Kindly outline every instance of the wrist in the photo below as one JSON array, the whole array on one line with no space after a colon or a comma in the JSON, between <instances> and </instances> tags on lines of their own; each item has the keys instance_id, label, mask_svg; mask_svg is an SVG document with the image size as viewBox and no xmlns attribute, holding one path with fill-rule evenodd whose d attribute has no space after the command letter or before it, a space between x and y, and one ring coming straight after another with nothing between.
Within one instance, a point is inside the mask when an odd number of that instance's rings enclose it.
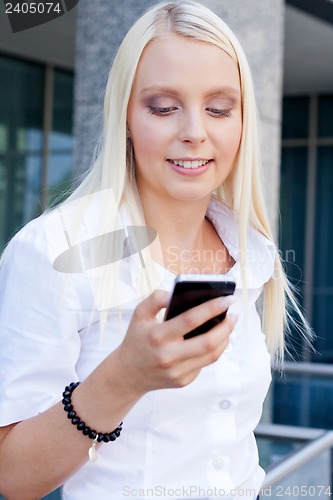
<instances>
[{"instance_id":1,"label":"wrist","mask_svg":"<svg viewBox=\"0 0 333 500\"><path fill-rule=\"evenodd\" d=\"M122 428L122 422L114 429L110 432L103 432L92 429L82 420L75 410L72 400L73 391L80 385L80 382L73 382L66 386L62 394L64 399L62 401L64 410L66 413L69 420L74 427L85 436L93 440L92 446L90 448L88 454L90 461L95 461L97 458L97 454L96 447L97 443L115 441L120 435Z\"/></svg>"},{"instance_id":2,"label":"wrist","mask_svg":"<svg viewBox=\"0 0 333 500\"><path fill-rule=\"evenodd\" d=\"M142 395L135 391L130 384L128 378L118 366L119 364L115 350L81 383L73 393L72 398L73 404L77 412L88 426L97 429L101 429L116 428L139 399Z\"/></svg>"},{"instance_id":3,"label":"wrist","mask_svg":"<svg viewBox=\"0 0 333 500\"><path fill-rule=\"evenodd\" d=\"M118 395L118 397L124 401L124 404L135 404L146 392L140 388L138 382L138 377L134 374L129 365L123 358L120 346L108 356L100 366L101 370L103 370L106 383L111 391Z\"/></svg>"}]
</instances>

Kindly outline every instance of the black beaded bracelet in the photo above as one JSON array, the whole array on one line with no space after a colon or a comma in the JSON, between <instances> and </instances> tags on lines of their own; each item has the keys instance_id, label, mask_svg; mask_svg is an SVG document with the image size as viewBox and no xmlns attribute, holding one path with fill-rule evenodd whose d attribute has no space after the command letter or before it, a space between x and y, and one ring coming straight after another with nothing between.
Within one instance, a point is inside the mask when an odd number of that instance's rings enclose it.
<instances>
[{"instance_id":1,"label":"black beaded bracelet","mask_svg":"<svg viewBox=\"0 0 333 500\"><path fill-rule=\"evenodd\" d=\"M122 428L123 421L119 426L110 433L103 433L93 430L83 422L77 414L73 407L72 403L71 398L73 392L80 383L81 382L73 382L66 386L62 396L63 396L62 403L63 403L65 412L67 412L67 418L70 419L72 424L76 426L79 431L80 431L86 436L94 440L92 446L89 450L89 458L91 462L97 459L96 444L98 442L103 442L107 443L116 439L120 435Z\"/></svg>"}]
</instances>

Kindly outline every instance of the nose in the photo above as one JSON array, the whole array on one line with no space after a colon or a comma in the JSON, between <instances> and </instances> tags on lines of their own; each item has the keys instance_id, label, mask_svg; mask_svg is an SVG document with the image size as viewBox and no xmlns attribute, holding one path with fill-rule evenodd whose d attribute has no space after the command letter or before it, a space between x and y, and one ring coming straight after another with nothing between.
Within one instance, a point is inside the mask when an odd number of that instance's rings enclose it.
<instances>
[{"instance_id":1,"label":"nose","mask_svg":"<svg viewBox=\"0 0 333 500\"><path fill-rule=\"evenodd\" d=\"M182 117L179 133L179 138L181 142L197 145L203 142L207 139L207 134L204 117L200 111L193 111L185 113Z\"/></svg>"}]
</instances>

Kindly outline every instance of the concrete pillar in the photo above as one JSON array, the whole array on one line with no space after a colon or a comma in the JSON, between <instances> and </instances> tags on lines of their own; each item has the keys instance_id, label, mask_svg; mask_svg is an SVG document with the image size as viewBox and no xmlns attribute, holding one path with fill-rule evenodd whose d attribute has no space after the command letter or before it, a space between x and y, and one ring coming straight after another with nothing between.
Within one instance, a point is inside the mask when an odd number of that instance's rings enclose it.
<instances>
[{"instance_id":1,"label":"concrete pillar","mask_svg":"<svg viewBox=\"0 0 333 500\"><path fill-rule=\"evenodd\" d=\"M280 167L280 140L282 97L283 71L284 23L285 6L283 0L235 0L231 2L227 0L201 0L204 4L219 15L230 27L235 33L240 41L249 61L254 81L261 124L261 139L263 170L263 179L270 220L275 232L277 231L278 225L279 189Z\"/></svg>"},{"instance_id":2,"label":"concrete pillar","mask_svg":"<svg viewBox=\"0 0 333 500\"><path fill-rule=\"evenodd\" d=\"M129 28L143 12L156 2L152 0L125 0L121 1L109 0L81 0L78 5L77 35L76 42L76 75L74 113L74 130L75 140L74 163L77 174L85 171L87 167L91 165L94 154L96 143L101 132L102 118L101 114L105 87L110 67L118 47Z\"/></svg>"}]
</instances>

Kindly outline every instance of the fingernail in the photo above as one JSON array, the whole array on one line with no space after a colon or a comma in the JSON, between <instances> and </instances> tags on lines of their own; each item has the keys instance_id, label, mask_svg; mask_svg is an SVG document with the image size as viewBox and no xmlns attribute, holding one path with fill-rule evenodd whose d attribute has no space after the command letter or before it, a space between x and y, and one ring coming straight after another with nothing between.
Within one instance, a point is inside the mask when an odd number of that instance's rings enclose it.
<instances>
[{"instance_id":1,"label":"fingernail","mask_svg":"<svg viewBox=\"0 0 333 500\"><path fill-rule=\"evenodd\" d=\"M235 302L235 298L233 295L230 295L223 297L218 301L218 305L222 307L228 307L233 303Z\"/></svg>"}]
</instances>

